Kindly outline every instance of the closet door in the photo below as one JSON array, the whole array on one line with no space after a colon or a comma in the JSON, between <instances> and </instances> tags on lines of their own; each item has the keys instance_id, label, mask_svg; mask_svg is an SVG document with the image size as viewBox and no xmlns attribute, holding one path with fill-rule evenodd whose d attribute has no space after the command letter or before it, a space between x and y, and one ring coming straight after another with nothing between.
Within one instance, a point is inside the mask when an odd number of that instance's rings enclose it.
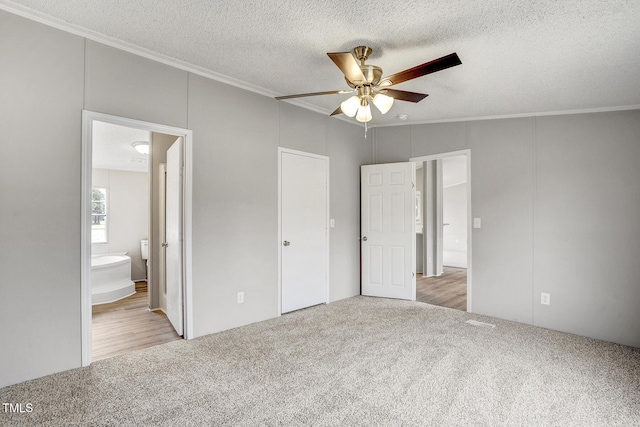
<instances>
[{"instance_id":1,"label":"closet door","mask_svg":"<svg viewBox=\"0 0 640 427\"><path fill-rule=\"evenodd\" d=\"M307 153L280 150L280 207L281 227L280 243L281 263L281 312L284 313L327 302L328 286L328 158Z\"/></svg>"}]
</instances>

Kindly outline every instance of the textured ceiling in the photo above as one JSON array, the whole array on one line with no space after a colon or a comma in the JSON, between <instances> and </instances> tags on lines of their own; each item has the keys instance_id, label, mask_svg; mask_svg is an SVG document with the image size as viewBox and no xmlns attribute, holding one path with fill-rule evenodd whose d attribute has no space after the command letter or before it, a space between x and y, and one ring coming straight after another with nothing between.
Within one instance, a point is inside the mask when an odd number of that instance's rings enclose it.
<instances>
[{"instance_id":1,"label":"textured ceiling","mask_svg":"<svg viewBox=\"0 0 640 427\"><path fill-rule=\"evenodd\" d=\"M138 141L150 141L150 132L97 121L93 121L92 144L92 166L96 168L142 172L148 172L148 156L138 153L135 149L132 144Z\"/></svg>"},{"instance_id":2,"label":"textured ceiling","mask_svg":"<svg viewBox=\"0 0 640 427\"><path fill-rule=\"evenodd\" d=\"M374 51L368 62L382 67L386 76L456 51L463 65L397 85L397 89L429 93L429 97L418 104L397 102L386 116L374 113L373 125L401 123L396 116L403 113L409 116L407 123L416 122L587 109L602 109L640 105L640 0L529 0L523 1L501 0L430 0L381 1L320 0L309 2L274 0L235 1L153 0L20 0L16 2L0 0L0 5L84 28L234 79L262 93L277 95L346 89L342 75L325 53L347 51L360 44L370 45ZM329 95L299 100L317 110L331 112L350 95Z\"/></svg>"}]
</instances>

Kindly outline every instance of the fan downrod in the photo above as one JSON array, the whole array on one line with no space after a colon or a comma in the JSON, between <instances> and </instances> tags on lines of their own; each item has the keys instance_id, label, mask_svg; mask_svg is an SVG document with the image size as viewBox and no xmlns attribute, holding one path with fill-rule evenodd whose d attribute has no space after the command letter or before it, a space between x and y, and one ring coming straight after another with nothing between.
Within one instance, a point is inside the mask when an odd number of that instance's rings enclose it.
<instances>
[{"instance_id":1,"label":"fan downrod","mask_svg":"<svg viewBox=\"0 0 640 427\"><path fill-rule=\"evenodd\" d=\"M360 61L360 66L365 65L365 62L368 58L372 51L371 47L365 46L358 46L353 49L354 54L356 58Z\"/></svg>"}]
</instances>

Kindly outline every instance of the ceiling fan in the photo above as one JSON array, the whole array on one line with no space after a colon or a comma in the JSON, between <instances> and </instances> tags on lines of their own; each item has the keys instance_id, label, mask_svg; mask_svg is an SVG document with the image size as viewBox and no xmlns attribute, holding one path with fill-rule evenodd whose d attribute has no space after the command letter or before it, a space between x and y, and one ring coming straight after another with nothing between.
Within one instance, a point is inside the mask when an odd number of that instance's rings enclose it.
<instances>
[{"instance_id":1,"label":"ceiling fan","mask_svg":"<svg viewBox=\"0 0 640 427\"><path fill-rule=\"evenodd\" d=\"M366 123L372 119L370 103L374 104L382 114L386 114L392 106L394 99L416 103L428 96L427 94L391 89L392 86L419 77L462 64L457 54L453 53L395 74L382 78L382 70L379 66L364 64L373 50L368 46L357 46L352 52L329 53L327 54L344 74L345 79L351 90L340 90L300 94L276 97L277 100L332 94L353 93L356 94L343 102L331 115L344 114L349 117L355 117L358 121Z\"/></svg>"}]
</instances>

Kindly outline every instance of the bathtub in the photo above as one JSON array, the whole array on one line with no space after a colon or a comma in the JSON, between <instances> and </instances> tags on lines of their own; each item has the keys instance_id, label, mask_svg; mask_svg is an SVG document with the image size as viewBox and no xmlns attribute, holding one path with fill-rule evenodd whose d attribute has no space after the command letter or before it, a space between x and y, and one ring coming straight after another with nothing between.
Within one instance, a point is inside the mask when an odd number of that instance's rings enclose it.
<instances>
[{"instance_id":1,"label":"bathtub","mask_svg":"<svg viewBox=\"0 0 640 427\"><path fill-rule=\"evenodd\" d=\"M135 294L135 285L131 278L131 257L120 254L105 254L91 257L91 277L92 299L92 305L102 304L112 302L129 296Z\"/></svg>"}]
</instances>

